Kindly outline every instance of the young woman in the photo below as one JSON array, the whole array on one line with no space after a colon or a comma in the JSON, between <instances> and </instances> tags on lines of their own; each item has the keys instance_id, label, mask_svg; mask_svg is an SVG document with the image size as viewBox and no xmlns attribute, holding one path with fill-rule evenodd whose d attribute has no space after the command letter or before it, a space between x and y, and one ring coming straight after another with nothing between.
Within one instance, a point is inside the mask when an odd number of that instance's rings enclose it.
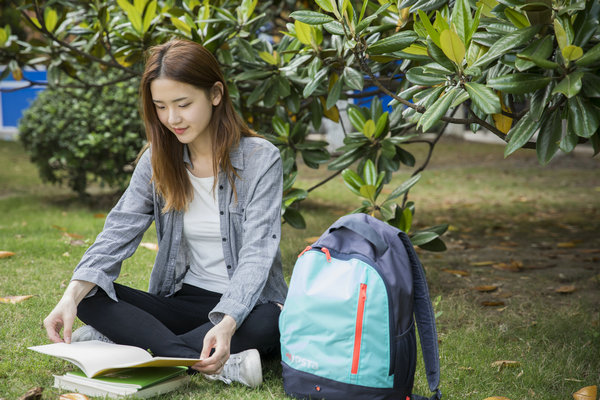
<instances>
[{"instance_id":1,"label":"young woman","mask_svg":"<svg viewBox=\"0 0 600 400\"><path fill-rule=\"evenodd\" d=\"M236 380L253 387L262 381L259 353L265 354L277 350L279 343L278 318L287 289L282 272L279 248L281 225L282 167L278 149L250 130L234 110L223 75L214 56L199 44L182 40L174 40L151 49L140 85L142 109L149 147L140 157L128 188L107 217L104 229L79 263L62 298L43 322L49 337L54 343L63 341L59 333L63 329L64 341L108 338L112 342L148 348L154 355L199 358L193 369L226 381ZM156 227L159 249L150 277L149 291L145 292L114 283L119 275L122 261L132 255L152 222ZM88 325L71 334L75 315Z\"/></svg>"}]
</instances>

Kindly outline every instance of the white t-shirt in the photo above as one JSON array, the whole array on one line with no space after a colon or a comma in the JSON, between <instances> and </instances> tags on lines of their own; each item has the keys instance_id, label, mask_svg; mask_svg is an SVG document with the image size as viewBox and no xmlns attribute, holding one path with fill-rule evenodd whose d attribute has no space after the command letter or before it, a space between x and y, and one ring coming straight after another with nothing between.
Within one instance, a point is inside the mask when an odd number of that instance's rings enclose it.
<instances>
[{"instance_id":1,"label":"white t-shirt","mask_svg":"<svg viewBox=\"0 0 600 400\"><path fill-rule=\"evenodd\" d=\"M193 188L193 198L184 214L183 222L183 235L189 247L191 256L190 269L185 276L184 283L196 286L213 292L224 293L229 285L229 278L224 260L217 194L213 194L214 177L199 178L187 171Z\"/></svg>"}]
</instances>

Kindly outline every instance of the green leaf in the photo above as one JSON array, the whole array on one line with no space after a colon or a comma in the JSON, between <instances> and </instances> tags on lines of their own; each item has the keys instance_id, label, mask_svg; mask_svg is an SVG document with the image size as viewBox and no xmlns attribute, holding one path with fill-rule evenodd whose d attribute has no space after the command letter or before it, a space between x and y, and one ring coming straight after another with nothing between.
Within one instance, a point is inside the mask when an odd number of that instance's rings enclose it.
<instances>
[{"instance_id":1,"label":"green leaf","mask_svg":"<svg viewBox=\"0 0 600 400\"><path fill-rule=\"evenodd\" d=\"M378 54L389 53L401 50L409 46L417 40L418 36L414 32L410 31L401 31L403 32L396 33L383 39L381 39L369 46L368 45L367 51L371 54Z\"/></svg>"},{"instance_id":2,"label":"green leaf","mask_svg":"<svg viewBox=\"0 0 600 400\"><path fill-rule=\"evenodd\" d=\"M363 179L357 173L352 170L348 169L344 169L342 172L342 176L345 184L355 195L361 196L360 189L365 183Z\"/></svg>"},{"instance_id":3,"label":"green leaf","mask_svg":"<svg viewBox=\"0 0 600 400\"><path fill-rule=\"evenodd\" d=\"M579 137L573 132L567 131L566 135L564 135L559 145L560 150L564 152L565 153L569 153L573 151L577 144L579 140Z\"/></svg>"},{"instance_id":4,"label":"green leaf","mask_svg":"<svg viewBox=\"0 0 600 400\"><path fill-rule=\"evenodd\" d=\"M438 31L434 28L425 12L419 9L417 12L419 16L419 18L426 30L429 36L429 37L437 47L441 47L440 39L440 35Z\"/></svg>"},{"instance_id":5,"label":"green leaf","mask_svg":"<svg viewBox=\"0 0 600 400\"><path fill-rule=\"evenodd\" d=\"M552 81L552 78L537 74L525 73L517 73L515 74L510 74L488 79L487 85L493 88L501 91L505 93L518 94L523 94L535 91L545 87Z\"/></svg>"},{"instance_id":6,"label":"green leaf","mask_svg":"<svg viewBox=\"0 0 600 400\"><path fill-rule=\"evenodd\" d=\"M546 69L556 69L560 67L556 62L542 58L539 58L536 56L519 55L517 60L525 60L526 62L530 62L535 65L541 68ZM526 69L528 68L523 68Z\"/></svg>"},{"instance_id":7,"label":"green leaf","mask_svg":"<svg viewBox=\"0 0 600 400\"><path fill-rule=\"evenodd\" d=\"M340 78L336 80L328 94L326 104L326 109L329 109L335 106L340 97L342 90L343 82L344 81Z\"/></svg>"},{"instance_id":8,"label":"green leaf","mask_svg":"<svg viewBox=\"0 0 600 400\"><path fill-rule=\"evenodd\" d=\"M44 10L44 23L46 27L46 28L49 32L53 32L56 27L58 20L58 15L56 11L48 6L46 6Z\"/></svg>"},{"instance_id":9,"label":"green leaf","mask_svg":"<svg viewBox=\"0 0 600 400\"><path fill-rule=\"evenodd\" d=\"M404 232L409 232L412 225L413 214L408 206L402 210L398 206L396 209L396 215L400 217L395 225L399 229Z\"/></svg>"},{"instance_id":10,"label":"green leaf","mask_svg":"<svg viewBox=\"0 0 600 400\"><path fill-rule=\"evenodd\" d=\"M588 66L593 64L599 61L600 59L600 43L598 43L584 54L583 56L576 61L576 65L581 66Z\"/></svg>"},{"instance_id":11,"label":"green leaf","mask_svg":"<svg viewBox=\"0 0 600 400\"><path fill-rule=\"evenodd\" d=\"M446 251L447 248L444 242L438 237L428 242L417 245L421 248L428 251L437 252L441 252Z\"/></svg>"},{"instance_id":12,"label":"green leaf","mask_svg":"<svg viewBox=\"0 0 600 400\"><path fill-rule=\"evenodd\" d=\"M371 202L375 202L376 196L376 187L373 185L366 184L361 187L359 191L362 197L363 197L371 201Z\"/></svg>"},{"instance_id":13,"label":"green leaf","mask_svg":"<svg viewBox=\"0 0 600 400\"><path fill-rule=\"evenodd\" d=\"M586 97L596 98L600 98L600 77L592 73L588 73L586 72L582 80L583 91Z\"/></svg>"},{"instance_id":14,"label":"green leaf","mask_svg":"<svg viewBox=\"0 0 600 400\"><path fill-rule=\"evenodd\" d=\"M284 221L294 228L297 229L306 229L306 224L305 220L298 210L291 208L286 208L285 212L283 216Z\"/></svg>"},{"instance_id":15,"label":"green leaf","mask_svg":"<svg viewBox=\"0 0 600 400\"><path fill-rule=\"evenodd\" d=\"M377 178L377 170L372 160L368 159L365 163L363 170L363 175L365 183L368 185L376 186Z\"/></svg>"},{"instance_id":16,"label":"green leaf","mask_svg":"<svg viewBox=\"0 0 600 400\"><path fill-rule=\"evenodd\" d=\"M473 82L465 83L464 85L470 98L477 107L482 111L488 114L495 114L501 112L501 104L498 95L492 90L485 85Z\"/></svg>"},{"instance_id":17,"label":"green leaf","mask_svg":"<svg viewBox=\"0 0 600 400\"><path fill-rule=\"evenodd\" d=\"M362 156L364 152L362 148L358 148L345 153L327 165L329 170L338 170L346 168L357 160Z\"/></svg>"},{"instance_id":18,"label":"green leaf","mask_svg":"<svg viewBox=\"0 0 600 400\"><path fill-rule=\"evenodd\" d=\"M318 4L320 8L327 12L333 12L334 9L331 2L328 0L316 0L314 1Z\"/></svg>"},{"instance_id":19,"label":"green leaf","mask_svg":"<svg viewBox=\"0 0 600 400\"><path fill-rule=\"evenodd\" d=\"M284 122L280 117L276 116L275 115L272 119L273 128L276 134L277 133L279 136L284 137L288 137L289 135L289 130L290 128L289 123L284 123Z\"/></svg>"},{"instance_id":20,"label":"green leaf","mask_svg":"<svg viewBox=\"0 0 600 400\"><path fill-rule=\"evenodd\" d=\"M413 234L410 238L413 245L418 246L428 243L439 237L437 233L429 231L421 231Z\"/></svg>"},{"instance_id":21,"label":"green leaf","mask_svg":"<svg viewBox=\"0 0 600 400\"><path fill-rule=\"evenodd\" d=\"M509 141L505 149L504 154L505 158L519 149L528 142L540 125L540 121L533 120L528 111L509 132L507 137Z\"/></svg>"},{"instance_id":22,"label":"green leaf","mask_svg":"<svg viewBox=\"0 0 600 400\"><path fill-rule=\"evenodd\" d=\"M580 137L589 138L597 131L600 124L599 110L590 103L580 96L576 96L568 100L568 131L575 134Z\"/></svg>"},{"instance_id":23,"label":"green leaf","mask_svg":"<svg viewBox=\"0 0 600 400\"><path fill-rule=\"evenodd\" d=\"M590 141L592 145L593 151L593 156L596 156L599 152L600 154L600 132L598 132L590 138Z\"/></svg>"},{"instance_id":24,"label":"green leaf","mask_svg":"<svg viewBox=\"0 0 600 400\"><path fill-rule=\"evenodd\" d=\"M505 15L512 24L519 29L527 27L531 25L526 16L517 11L510 8L505 8L504 13Z\"/></svg>"},{"instance_id":25,"label":"green leaf","mask_svg":"<svg viewBox=\"0 0 600 400\"><path fill-rule=\"evenodd\" d=\"M558 150L562 135L562 129L563 125L560 117L560 113L556 112L552 112L547 118L542 121L536 144L536 151L538 160L540 164L545 165L551 160Z\"/></svg>"},{"instance_id":26,"label":"green leaf","mask_svg":"<svg viewBox=\"0 0 600 400\"><path fill-rule=\"evenodd\" d=\"M438 85L446 82L446 77L438 74L429 74L425 73L423 67L413 67L406 72L406 78L412 83L416 85L431 86Z\"/></svg>"},{"instance_id":27,"label":"green leaf","mask_svg":"<svg viewBox=\"0 0 600 400\"><path fill-rule=\"evenodd\" d=\"M326 78L328 71L326 68L319 70L315 76L305 87L303 91L303 96L306 98L310 96L318 87L322 81Z\"/></svg>"},{"instance_id":28,"label":"green leaf","mask_svg":"<svg viewBox=\"0 0 600 400\"><path fill-rule=\"evenodd\" d=\"M451 21L455 28L456 28L456 32L463 44L467 43L470 38L469 34L470 32L472 22L470 5L468 0L456 0L452 12Z\"/></svg>"},{"instance_id":29,"label":"green leaf","mask_svg":"<svg viewBox=\"0 0 600 400\"><path fill-rule=\"evenodd\" d=\"M364 84L364 80L363 76L360 72L353 68L346 66L343 72L343 78L346 83L350 88L355 90L362 91Z\"/></svg>"},{"instance_id":30,"label":"green leaf","mask_svg":"<svg viewBox=\"0 0 600 400\"><path fill-rule=\"evenodd\" d=\"M463 42L457 33L452 30L448 29L441 32L440 36L440 40L441 48L444 53L447 57L458 65L461 66L463 62L466 51L465 46Z\"/></svg>"},{"instance_id":31,"label":"green leaf","mask_svg":"<svg viewBox=\"0 0 600 400\"><path fill-rule=\"evenodd\" d=\"M151 1L150 1L146 9L144 14L142 28L142 32L144 33L148 31L151 25L152 20L156 17L157 13L157 0L153 0ZM208 6L207 9L208 11Z\"/></svg>"},{"instance_id":32,"label":"green leaf","mask_svg":"<svg viewBox=\"0 0 600 400\"><path fill-rule=\"evenodd\" d=\"M545 37L535 41L525 48L521 53L517 54L517 58L515 61L515 66L519 71L523 71L528 69L536 65L534 62L525 59L524 56L533 57L537 59L541 59L546 60L552 53L554 49L552 36L546 35Z\"/></svg>"},{"instance_id":33,"label":"green leaf","mask_svg":"<svg viewBox=\"0 0 600 400\"><path fill-rule=\"evenodd\" d=\"M305 45L311 45L313 38L313 30L311 26L298 20L297 19L294 23L295 28L297 37L300 42Z\"/></svg>"},{"instance_id":34,"label":"green leaf","mask_svg":"<svg viewBox=\"0 0 600 400\"><path fill-rule=\"evenodd\" d=\"M582 57L583 55L583 49L580 47L573 45L567 45L561 50L563 57L566 61L574 61Z\"/></svg>"},{"instance_id":35,"label":"green leaf","mask_svg":"<svg viewBox=\"0 0 600 400\"><path fill-rule=\"evenodd\" d=\"M252 71L247 71L235 76L234 79L235 82L241 81L256 80L261 80L272 75L273 73L272 71L260 70L250 70Z\"/></svg>"},{"instance_id":36,"label":"green leaf","mask_svg":"<svg viewBox=\"0 0 600 400\"><path fill-rule=\"evenodd\" d=\"M369 119L365 123L362 131L365 137L372 139L375 133L376 126L373 120Z\"/></svg>"},{"instance_id":37,"label":"green leaf","mask_svg":"<svg viewBox=\"0 0 600 400\"><path fill-rule=\"evenodd\" d=\"M354 105L350 105L347 110L348 116L350 121L353 126L357 131L362 132L364 128L365 122L366 124L366 119L360 108Z\"/></svg>"},{"instance_id":38,"label":"green leaf","mask_svg":"<svg viewBox=\"0 0 600 400\"><path fill-rule=\"evenodd\" d=\"M548 85L548 86L537 91L532 94L530 101L530 114L532 118L537 121L541 118L544 111L550 99L552 89L552 85Z\"/></svg>"},{"instance_id":39,"label":"green leaf","mask_svg":"<svg viewBox=\"0 0 600 400\"><path fill-rule=\"evenodd\" d=\"M584 76L584 72L580 71L576 71L566 76L561 82L559 82L556 86L552 92L552 94L562 93L568 98L575 96L581 91L582 85L582 77Z\"/></svg>"},{"instance_id":40,"label":"green leaf","mask_svg":"<svg viewBox=\"0 0 600 400\"><path fill-rule=\"evenodd\" d=\"M491 46L486 54L479 58L472 66L482 68L494 60L507 53L514 48L522 45L530 41L542 27L536 25L530 27L518 30L508 34L502 37Z\"/></svg>"},{"instance_id":41,"label":"green leaf","mask_svg":"<svg viewBox=\"0 0 600 400\"><path fill-rule=\"evenodd\" d=\"M391 194L387 197L385 201L386 203L399 197L403 195L407 192L420 180L421 176L422 175L418 174L403 182L400 186L393 190Z\"/></svg>"},{"instance_id":42,"label":"green leaf","mask_svg":"<svg viewBox=\"0 0 600 400\"><path fill-rule=\"evenodd\" d=\"M570 44L568 40L568 37L566 32L561 23L559 18L555 18L553 22L555 36L558 44L561 50Z\"/></svg>"},{"instance_id":43,"label":"green leaf","mask_svg":"<svg viewBox=\"0 0 600 400\"><path fill-rule=\"evenodd\" d=\"M121 8L125 11L131 24L135 31L139 33L143 33L142 30L142 11L140 11L133 5L126 0L117 0L117 2Z\"/></svg>"},{"instance_id":44,"label":"green leaf","mask_svg":"<svg viewBox=\"0 0 600 400\"><path fill-rule=\"evenodd\" d=\"M430 39L428 39L427 44L427 54L437 63L449 71L455 71L455 66L439 47Z\"/></svg>"},{"instance_id":45,"label":"green leaf","mask_svg":"<svg viewBox=\"0 0 600 400\"><path fill-rule=\"evenodd\" d=\"M378 118L375 129L374 138L379 138L382 134L387 133L386 129L388 118L389 112L385 112Z\"/></svg>"},{"instance_id":46,"label":"green leaf","mask_svg":"<svg viewBox=\"0 0 600 400\"><path fill-rule=\"evenodd\" d=\"M295 11L290 14L290 17L307 24L312 25L322 25L331 22L336 21L331 16L323 14L318 12L306 10L301 10L299 11Z\"/></svg>"},{"instance_id":47,"label":"green leaf","mask_svg":"<svg viewBox=\"0 0 600 400\"><path fill-rule=\"evenodd\" d=\"M336 21L334 21L323 25L324 28L330 33L334 35L344 36L345 32L343 26L340 22Z\"/></svg>"},{"instance_id":48,"label":"green leaf","mask_svg":"<svg viewBox=\"0 0 600 400\"><path fill-rule=\"evenodd\" d=\"M278 64L278 60L276 59L274 55L269 52L265 51L261 52L258 53L258 54L260 58L269 64L272 65L276 66Z\"/></svg>"},{"instance_id":49,"label":"green leaf","mask_svg":"<svg viewBox=\"0 0 600 400\"><path fill-rule=\"evenodd\" d=\"M457 95L459 94L459 90L453 88L447 92L432 105L426 111L419 120L417 124L417 128L421 127L422 131L425 132L431 128L435 123L439 121L442 116L444 116L447 111Z\"/></svg>"},{"instance_id":50,"label":"green leaf","mask_svg":"<svg viewBox=\"0 0 600 400\"><path fill-rule=\"evenodd\" d=\"M185 33L183 34L189 38L190 36L191 38L191 28L188 24L178 18L172 17L170 19L173 24L180 32Z\"/></svg>"}]
</instances>

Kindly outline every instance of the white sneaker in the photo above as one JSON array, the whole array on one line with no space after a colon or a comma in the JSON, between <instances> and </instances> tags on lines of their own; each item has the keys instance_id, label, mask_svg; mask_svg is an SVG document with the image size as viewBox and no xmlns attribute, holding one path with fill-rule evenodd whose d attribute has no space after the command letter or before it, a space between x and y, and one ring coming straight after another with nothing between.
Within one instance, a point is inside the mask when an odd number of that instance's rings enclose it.
<instances>
[{"instance_id":1,"label":"white sneaker","mask_svg":"<svg viewBox=\"0 0 600 400\"><path fill-rule=\"evenodd\" d=\"M231 354L229 359L225 364L221 373L213 375L204 375L211 380L219 380L229 384L235 381L253 388L259 386L262 382L262 370L260 356L258 350L254 349L250 349L236 354Z\"/></svg>"},{"instance_id":2,"label":"white sneaker","mask_svg":"<svg viewBox=\"0 0 600 400\"><path fill-rule=\"evenodd\" d=\"M97 340L108 343L115 343L90 325L85 325L75 330L72 334L71 342L80 342L93 340Z\"/></svg>"}]
</instances>

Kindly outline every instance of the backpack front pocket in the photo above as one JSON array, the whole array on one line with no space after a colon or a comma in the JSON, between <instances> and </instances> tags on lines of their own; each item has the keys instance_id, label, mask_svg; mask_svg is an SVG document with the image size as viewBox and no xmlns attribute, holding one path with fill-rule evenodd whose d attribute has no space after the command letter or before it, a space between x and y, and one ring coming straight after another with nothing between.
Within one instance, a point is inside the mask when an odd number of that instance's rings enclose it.
<instances>
[{"instance_id":1,"label":"backpack front pocket","mask_svg":"<svg viewBox=\"0 0 600 400\"><path fill-rule=\"evenodd\" d=\"M361 282L359 291L357 313L356 317L355 334L353 353L352 360L351 374L357 374L359 365L360 357L360 352L362 339L364 312L367 294L367 285Z\"/></svg>"}]
</instances>

